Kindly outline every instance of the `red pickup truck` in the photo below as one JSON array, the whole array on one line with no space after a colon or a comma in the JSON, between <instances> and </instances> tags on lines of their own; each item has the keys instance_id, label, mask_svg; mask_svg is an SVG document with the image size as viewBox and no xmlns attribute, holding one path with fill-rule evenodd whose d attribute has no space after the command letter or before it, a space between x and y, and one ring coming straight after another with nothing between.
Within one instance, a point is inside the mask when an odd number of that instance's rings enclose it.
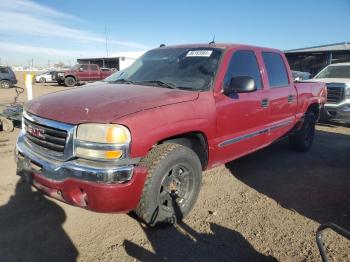
<instances>
[{"instance_id":1,"label":"red pickup truck","mask_svg":"<svg viewBox=\"0 0 350 262\"><path fill-rule=\"evenodd\" d=\"M34 99L25 105L22 131L19 136L16 147L18 174L49 196L76 206L99 212L127 212L133 210L143 221L152 226L160 222L171 222L181 219L189 213L196 201L201 185L202 171L228 162L265 147L285 136L289 138L291 149L304 153L311 147L320 110L326 99L326 89L324 83L293 83L291 72L284 54L280 50L233 44L198 44L178 46L162 47L147 52L127 69L117 73L100 85L54 93Z\"/></svg>"},{"instance_id":2,"label":"red pickup truck","mask_svg":"<svg viewBox=\"0 0 350 262\"><path fill-rule=\"evenodd\" d=\"M70 69L66 71L62 72L57 72L55 76L55 79L59 85L63 85L70 87L75 86L77 83L82 82L86 82L102 80L104 79L113 73L113 71L107 68L101 68L96 64L77 64Z\"/></svg>"}]
</instances>

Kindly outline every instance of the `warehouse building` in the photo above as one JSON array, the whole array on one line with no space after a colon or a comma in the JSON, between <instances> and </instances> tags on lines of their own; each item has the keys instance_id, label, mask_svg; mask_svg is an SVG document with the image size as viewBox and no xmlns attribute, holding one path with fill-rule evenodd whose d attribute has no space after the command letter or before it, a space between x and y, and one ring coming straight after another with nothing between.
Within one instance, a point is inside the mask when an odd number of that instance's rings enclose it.
<instances>
[{"instance_id":1,"label":"warehouse building","mask_svg":"<svg viewBox=\"0 0 350 262\"><path fill-rule=\"evenodd\" d=\"M76 61L80 64L96 64L103 68L107 68L119 70L122 70L126 68L131 65L134 61L142 55L145 51L140 51L136 52L128 52L118 53L111 55L111 57L89 58L80 58Z\"/></svg>"},{"instance_id":2,"label":"warehouse building","mask_svg":"<svg viewBox=\"0 0 350 262\"><path fill-rule=\"evenodd\" d=\"M343 43L338 43L326 45L305 48L290 50L285 51L286 56L292 70L297 71L307 72L311 73L311 76L315 76L318 72L326 66L330 64L348 62L350 62L350 42L345 42Z\"/></svg>"}]
</instances>

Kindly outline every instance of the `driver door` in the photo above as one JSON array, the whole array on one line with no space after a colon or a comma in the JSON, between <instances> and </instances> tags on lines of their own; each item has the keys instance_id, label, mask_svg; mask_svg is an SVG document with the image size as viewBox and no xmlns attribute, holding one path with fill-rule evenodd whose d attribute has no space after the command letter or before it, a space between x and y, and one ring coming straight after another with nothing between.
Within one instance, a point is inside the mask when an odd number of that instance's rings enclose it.
<instances>
[{"instance_id":1,"label":"driver door","mask_svg":"<svg viewBox=\"0 0 350 262\"><path fill-rule=\"evenodd\" d=\"M232 77L241 76L248 76L254 78L257 90L249 93L237 93L226 95L223 93L216 97L217 115L218 151L221 159L225 158L224 162L230 161L248 153L254 151L263 146L265 134L263 133L265 120L268 115L268 109L262 106L262 101L263 83L257 58L255 52L251 50L238 50L233 53L225 75L224 84L224 89L230 82Z\"/></svg>"}]
</instances>

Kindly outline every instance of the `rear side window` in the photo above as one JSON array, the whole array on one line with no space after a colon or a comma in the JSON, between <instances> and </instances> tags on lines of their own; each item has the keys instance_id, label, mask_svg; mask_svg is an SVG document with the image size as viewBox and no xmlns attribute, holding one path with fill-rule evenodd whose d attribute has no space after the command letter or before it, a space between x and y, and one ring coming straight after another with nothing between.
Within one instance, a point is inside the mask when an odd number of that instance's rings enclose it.
<instances>
[{"instance_id":1,"label":"rear side window","mask_svg":"<svg viewBox=\"0 0 350 262\"><path fill-rule=\"evenodd\" d=\"M8 74L9 72L10 71L6 68L2 67L0 67L0 73Z\"/></svg>"},{"instance_id":2,"label":"rear side window","mask_svg":"<svg viewBox=\"0 0 350 262\"><path fill-rule=\"evenodd\" d=\"M95 65L90 65L90 69L93 71L98 71L98 67Z\"/></svg>"},{"instance_id":3,"label":"rear side window","mask_svg":"<svg viewBox=\"0 0 350 262\"><path fill-rule=\"evenodd\" d=\"M269 81L269 84L271 88L282 87L288 86L289 85L288 76L284 61L281 56L281 55L277 53L267 52L263 52L262 54L264 62L266 68Z\"/></svg>"},{"instance_id":4,"label":"rear side window","mask_svg":"<svg viewBox=\"0 0 350 262\"><path fill-rule=\"evenodd\" d=\"M257 89L261 89L262 85L261 82L261 78L259 66L254 52L252 51L238 51L233 54L228 69L225 76L224 84L225 86L229 86L232 77L241 76L248 76L252 77L255 81L257 88Z\"/></svg>"}]
</instances>

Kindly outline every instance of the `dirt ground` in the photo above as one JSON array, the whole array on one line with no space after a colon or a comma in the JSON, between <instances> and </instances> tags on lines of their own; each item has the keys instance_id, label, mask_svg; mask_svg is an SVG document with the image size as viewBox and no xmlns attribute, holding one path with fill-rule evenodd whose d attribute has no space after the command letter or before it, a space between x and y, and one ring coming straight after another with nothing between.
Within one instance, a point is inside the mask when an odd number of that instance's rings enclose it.
<instances>
[{"instance_id":1,"label":"dirt ground","mask_svg":"<svg viewBox=\"0 0 350 262\"><path fill-rule=\"evenodd\" d=\"M315 232L320 223L329 221L334 222L345 228L350 229L350 128L340 125L324 124L318 126L313 147L309 153L300 154L288 150L287 141L281 141L268 148L204 173L202 189L194 209L186 219L179 225L156 230L147 228L131 217L125 214L100 214L67 205L43 196L35 190L20 182L15 173L16 168L13 155L13 151L18 130L8 135L1 134L0 141L0 261L252 261L321 261L315 241ZM328 231L325 236L331 261L350 261L350 242ZM48 84L38 85L34 85L34 96L61 90L66 88ZM0 89L0 103L10 103L16 94L14 89L6 90ZM23 76L19 75L19 86L23 86ZM19 97L20 101L27 100L24 92Z\"/></svg>"}]
</instances>

